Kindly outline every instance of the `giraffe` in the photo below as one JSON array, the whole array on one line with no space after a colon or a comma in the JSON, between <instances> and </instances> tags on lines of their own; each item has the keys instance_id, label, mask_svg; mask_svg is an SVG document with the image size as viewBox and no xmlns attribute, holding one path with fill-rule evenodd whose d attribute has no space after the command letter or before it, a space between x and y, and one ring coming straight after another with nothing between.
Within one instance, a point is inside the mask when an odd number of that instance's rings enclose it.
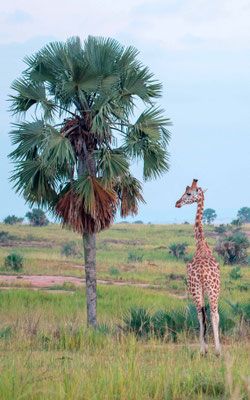
<instances>
[{"instance_id":1,"label":"giraffe","mask_svg":"<svg viewBox=\"0 0 250 400\"><path fill-rule=\"evenodd\" d=\"M193 259L188 262L187 267L187 281L188 289L193 298L198 315L200 326L200 351L202 355L207 355L208 347L206 340L206 317L204 301L204 294L207 294L210 305L211 319L213 330L216 354L218 358L221 353L218 330L219 326L218 304L220 285L220 266L214 257L210 248L204 237L202 226L202 219L204 204L204 191L199 187L197 185L198 180L194 179L191 187L187 186L185 192L181 198L177 201L175 206L179 208L187 204L191 204L197 201L197 210L194 227L194 230L196 242L196 250Z\"/></svg>"}]
</instances>

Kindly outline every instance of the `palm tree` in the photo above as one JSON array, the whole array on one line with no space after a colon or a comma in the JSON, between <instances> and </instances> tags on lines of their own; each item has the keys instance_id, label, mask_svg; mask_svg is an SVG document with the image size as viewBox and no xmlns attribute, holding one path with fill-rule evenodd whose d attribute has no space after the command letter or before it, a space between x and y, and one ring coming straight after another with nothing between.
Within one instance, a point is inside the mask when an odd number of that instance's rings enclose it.
<instances>
[{"instance_id":1,"label":"palm tree","mask_svg":"<svg viewBox=\"0 0 250 400\"><path fill-rule=\"evenodd\" d=\"M13 82L12 87L14 94L10 96L12 114L21 115L33 115L33 120L16 123L11 133L12 143L17 146L10 156L16 166L11 178L15 183L16 191L23 195L29 204L49 208L65 225L69 225L76 231L82 234L85 257L86 288L87 294L87 323L96 326L96 233L110 226L119 207L122 217L136 214L138 210L138 203L143 201L141 183L131 175L129 168L133 159L143 160L143 176L145 180L156 177L168 170L168 160L167 147L170 136L166 128L170 123L154 102L161 94L161 84L153 78L153 74L137 60L138 51L132 47L123 47L115 39L90 37L82 44L78 37L74 37L64 42L54 42L50 43L33 56L23 59L27 66L21 77ZM137 99L145 108L135 121L134 113Z\"/></svg>"}]
</instances>

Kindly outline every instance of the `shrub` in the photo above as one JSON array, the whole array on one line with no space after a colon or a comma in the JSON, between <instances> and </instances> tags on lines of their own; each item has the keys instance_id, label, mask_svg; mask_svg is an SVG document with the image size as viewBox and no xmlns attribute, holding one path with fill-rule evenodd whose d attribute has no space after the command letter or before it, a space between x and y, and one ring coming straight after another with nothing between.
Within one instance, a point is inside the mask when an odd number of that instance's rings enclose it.
<instances>
[{"instance_id":1,"label":"shrub","mask_svg":"<svg viewBox=\"0 0 250 400\"><path fill-rule=\"evenodd\" d=\"M177 244L173 244L169 246L169 253L176 257L177 258L184 258L186 254L187 243L179 243Z\"/></svg>"},{"instance_id":2,"label":"shrub","mask_svg":"<svg viewBox=\"0 0 250 400\"><path fill-rule=\"evenodd\" d=\"M66 256L67 257L73 256L77 257L81 256L81 254L78 250L77 248L77 244L75 242L71 241L66 243L61 247L61 254Z\"/></svg>"},{"instance_id":3,"label":"shrub","mask_svg":"<svg viewBox=\"0 0 250 400\"><path fill-rule=\"evenodd\" d=\"M234 303L228 300L226 300L227 304L229 304L234 314L234 315L239 316L241 321L244 320L249 326L250 320L250 303L249 301L241 302Z\"/></svg>"},{"instance_id":4,"label":"shrub","mask_svg":"<svg viewBox=\"0 0 250 400\"><path fill-rule=\"evenodd\" d=\"M23 266L23 258L20 254L16 253L12 253L6 257L5 260L5 267L12 269L12 270L17 272L21 270Z\"/></svg>"},{"instance_id":5,"label":"shrub","mask_svg":"<svg viewBox=\"0 0 250 400\"><path fill-rule=\"evenodd\" d=\"M131 308L123 315L121 328L123 329L124 333L129 333L133 332L138 337L147 337L151 331L151 318L149 313L146 309L141 307L136 307L138 308Z\"/></svg>"},{"instance_id":6,"label":"shrub","mask_svg":"<svg viewBox=\"0 0 250 400\"><path fill-rule=\"evenodd\" d=\"M184 261L187 263L193 259L194 255L195 254L186 254L188 255L184 256Z\"/></svg>"},{"instance_id":7,"label":"shrub","mask_svg":"<svg viewBox=\"0 0 250 400\"><path fill-rule=\"evenodd\" d=\"M3 339L8 340L10 338L11 334L11 330L12 330L11 326L6 326L8 327L4 327L0 329L0 339Z\"/></svg>"},{"instance_id":8,"label":"shrub","mask_svg":"<svg viewBox=\"0 0 250 400\"><path fill-rule=\"evenodd\" d=\"M242 277L241 270L241 268L240 267L237 267L233 268L229 274L229 275L232 279L236 280Z\"/></svg>"},{"instance_id":9,"label":"shrub","mask_svg":"<svg viewBox=\"0 0 250 400\"><path fill-rule=\"evenodd\" d=\"M224 258L224 264L233 265L233 264L242 263L242 264L247 262L247 249L249 246L249 242L245 234L241 233L235 233L230 236L222 238L218 243L214 250Z\"/></svg>"},{"instance_id":10,"label":"shrub","mask_svg":"<svg viewBox=\"0 0 250 400\"><path fill-rule=\"evenodd\" d=\"M11 237L10 237L8 232L4 231L0 231L0 241L1 243L5 243L9 240L10 240Z\"/></svg>"},{"instance_id":11,"label":"shrub","mask_svg":"<svg viewBox=\"0 0 250 400\"><path fill-rule=\"evenodd\" d=\"M119 275L120 273L120 271L116 268L112 266L112 267L109 268L109 274L115 276Z\"/></svg>"},{"instance_id":12,"label":"shrub","mask_svg":"<svg viewBox=\"0 0 250 400\"><path fill-rule=\"evenodd\" d=\"M40 209L34 209L30 212L26 213L26 216L31 224L34 226L44 226L48 225L49 222L44 211Z\"/></svg>"},{"instance_id":13,"label":"shrub","mask_svg":"<svg viewBox=\"0 0 250 400\"><path fill-rule=\"evenodd\" d=\"M171 280L182 280L186 277L184 276L186 275L180 274L171 273L166 275L166 279Z\"/></svg>"},{"instance_id":14,"label":"shrub","mask_svg":"<svg viewBox=\"0 0 250 400\"><path fill-rule=\"evenodd\" d=\"M133 262L142 262L143 258L143 254L142 256L139 256L134 253L130 252L128 256L128 263Z\"/></svg>"},{"instance_id":15,"label":"shrub","mask_svg":"<svg viewBox=\"0 0 250 400\"><path fill-rule=\"evenodd\" d=\"M223 234L227 232L227 227L223 224L222 224L218 226L214 229L216 233L221 234Z\"/></svg>"},{"instance_id":16,"label":"shrub","mask_svg":"<svg viewBox=\"0 0 250 400\"><path fill-rule=\"evenodd\" d=\"M236 219L232 221L231 224L233 226L238 227L238 228L242 226L243 223L241 219Z\"/></svg>"},{"instance_id":17,"label":"shrub","mask_svg":"<svg viewBox=\"0 0 250 400\"><path fill-rule=\"evenodd\" d=\"M10 215L8 216L3 220L4 224L8 224L13 225L13 224L22 223L24 219L25 218L21 218L14 216L16 215Z\"/></svg>"},{"instance_id":18,"label":"shrub","mask_svg":"<svg viewBox=\"0 0 250 400\"><path fill-rule=\"evenodd\" d=\"M139 220L135 221L134 220L134 224L143 224L143 221Z\"/></svg>"},{"instance_id":19,"label":"shrub","mask_svg":"<svg viewBox=\"0 0 250 400\"><path fill-rule=\"evenodd\" d=\"M121 327L125 333L133 332L138 337L143 337L147 339L152 333L162 340L171 340L176 341L179 333L184 332L191 334L195 334L199 332L200 326L196 309L194 303L188 303L187 307L178 309L160 310L157 311L151 316L149 312L144 308L131 308L124 314ZM232 330L236 324L232 317L232 315L228 309L219 304L220 328L223 333ZM210 309L209 305L206 305L206 311L208 322L210 319ZM210 332L212 331L210 323L208 326Z\"/></svg>"}]
</instances>

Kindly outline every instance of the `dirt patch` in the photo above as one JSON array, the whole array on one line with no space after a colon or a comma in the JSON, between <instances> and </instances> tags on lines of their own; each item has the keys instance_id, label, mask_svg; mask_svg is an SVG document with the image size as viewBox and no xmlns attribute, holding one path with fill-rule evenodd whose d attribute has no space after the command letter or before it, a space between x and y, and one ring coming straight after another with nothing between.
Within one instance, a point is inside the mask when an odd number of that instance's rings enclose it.
<instances>
[{"instance_id":1,"label":"dirt patch","mask_svg":"<svg viewBox=\"0 0 250 400\"><path fill-rule=\"evenodd\" d=\"M65 283L69 283L73 284L77 287L85 286L85 279L69 276L47 275L0 275L0 289L4 289L8 288L10 289L15 287L15 283L20 289L20 281L22 281L22 285L23 289L26 286L33 289L44 288L52 287L56 285L61 286ZM97 283L101 284L110 285L108 284L119 286L130 286L144 288L160 289L163 290L161 286L157 285L152 285L149 283L136 283L125 281L104 280L98 279ZM186 297L176 293L172 293L166 290L169 294L181 299Z\"/></svg>"},{"instance_id":2,"label":"dirt patch","mask_svg":"<svg viewBox=\"0 0 250 400\"><path fill-rule=\"evenodd\" d=\"M144 243L144 241L140 240L121 240L111 239L107 239L109 240L104 240L99 243L100 244L118 244L131 245L135 246L136 245L140 245Z\"/></svg>"},{"instance_id":3,"label":"dirt patch","mask_svg":"<svg viewBox=\"0 0 250 400\"><path fill-rule=\"evenodd\" d=\"M2 247L6 247L11 248L9 247L32 248L53 248L53 247L50 243L46 242L16 242L12 241L10 242L1 242L0 245ZM55 246L54 247L55 249Z\"/></svg>"}]
</instances>

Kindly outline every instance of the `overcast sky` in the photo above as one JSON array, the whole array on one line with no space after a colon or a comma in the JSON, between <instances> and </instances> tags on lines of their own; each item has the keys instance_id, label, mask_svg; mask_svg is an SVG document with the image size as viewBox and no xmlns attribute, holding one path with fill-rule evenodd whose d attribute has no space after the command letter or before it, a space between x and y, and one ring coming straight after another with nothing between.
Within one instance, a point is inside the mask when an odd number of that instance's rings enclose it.
<instances>
[{"instance_id":1,"label":"overcast sky","mask_svg":"<svg viewBox=\"0 0 250 400\"><path fill-rule=\"evenodd\" d=\"M175 209L174 204L194 178L199 179L199 186L209 189L205 196L205 208L214 208L218 214L217 223L230 222L236 215L239 208L243 206L250 206L250 167L249 163L250 143L250 83L249 79L250 63L250 0L153 0L100 1L94 0L88 2L77 0L44 0L40 3L29 0L11 0L0 5L0 40L1 68L0 114L2 129L1 135L0 162L1 191L0 202L0 220L9 214L23 216L28 209L23 200L16 195L8 181L12 167L6 157L11 150L8 133L14 120L7 111L8 107L7 99L12 81L19 76L24 68L23 57L34 53L47 43L54 40L63 40L76 34L84 40L89 34L97 36L108 36L118 39L123 45L132 45L138 48L140 52L139 58L155 75L164 84L163 97L157 103L166 110L166 115L174 123L171 128L172 138L169 150L171 154L171 170L160 179L145 183L144 194L147 204L140 207L140 211L136 219L158 223L192 221L195 213L195 205ZM134 167L135 174L140 178L139 168Z\"/></svg>"}]
</instances>

